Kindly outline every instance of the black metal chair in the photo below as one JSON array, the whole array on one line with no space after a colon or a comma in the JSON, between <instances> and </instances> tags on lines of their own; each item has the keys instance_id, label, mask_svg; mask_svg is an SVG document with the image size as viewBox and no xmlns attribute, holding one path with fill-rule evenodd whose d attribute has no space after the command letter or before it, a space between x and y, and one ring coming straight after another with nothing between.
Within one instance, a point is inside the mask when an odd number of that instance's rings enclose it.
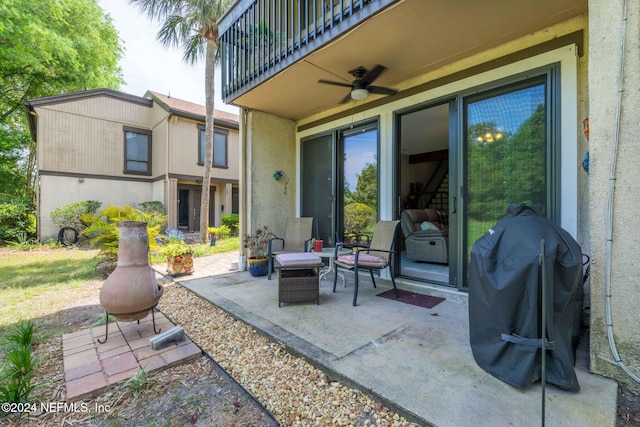
<instances>
[{"instance_id":1,"label":"black metal chair","mask_svg":"<svg viewBox=\"0 0 640 427\"><path fill-rule=\"evenodd\" d=\"M356 306L358 289L359 277L358 271L362 269L369 270L374 288L376 287L373 271L379 271L389 266L394 290L397 298L400 298L396 285L393 272L393 257L395 253L394 245L400 222L401 221L379 221L376 225L374 231L369 247L356 247L354 254L342 256L338 256L338 251L343 245L336 245L336 255L334 259L335 270L333 288L333 292L335 293L339 268L354 272L355 277L353 306Z\"/></svg>"}]
</instances>

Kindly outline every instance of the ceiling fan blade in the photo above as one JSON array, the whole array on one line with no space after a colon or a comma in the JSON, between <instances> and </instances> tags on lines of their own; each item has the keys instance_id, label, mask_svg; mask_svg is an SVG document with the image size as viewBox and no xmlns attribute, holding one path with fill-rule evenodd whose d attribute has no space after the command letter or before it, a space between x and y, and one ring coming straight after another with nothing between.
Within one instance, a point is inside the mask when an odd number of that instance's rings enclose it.
<instances>
[{"instance_id":1,"label":"ceiling fan blade","mask_svg":"<svg viewBox=\"0 0 640 427\"><path fill-rule=\"evenodd\" d=\"M368 86L367 90L368 90L369 93L387 95L393 95L397 93L397 90L395 90L388 88L376 86Z\"/></svg>"},{"instance_id":2,"label":"ceiling fan blade","mask_svg":"<svg viewBox=\"0 0 640 427\"><path fill-rule=\"evenodd\" d=\"M345 104L350 101L351 101L351 92L349 92L340 102L340 104Z\"/></svg>"},{"instance_id":3,"label":"ceiling fan blade","mask_svg":"<svg viewBox=\"0 0 640 427\"><path fill-rule=\"evenodd\" d=\"M369 85L387 68L381 65L376 65L373 69L368 72L362 77L361 82L365 84L365 85Z\"/></svg>"},{"instance_id":4,"label":"ceiling fan blade","mask_svg":"<svg viewBox=\"0 0 640 427\"><path fill-rule=\"evenodd\" d=\"M321 79L322 80L318 80L318 83L321 83L333 85L342 87L346 87L351 88L352 86L351 84L339 82L330 81Z\"/></svg>"}]
</instances>

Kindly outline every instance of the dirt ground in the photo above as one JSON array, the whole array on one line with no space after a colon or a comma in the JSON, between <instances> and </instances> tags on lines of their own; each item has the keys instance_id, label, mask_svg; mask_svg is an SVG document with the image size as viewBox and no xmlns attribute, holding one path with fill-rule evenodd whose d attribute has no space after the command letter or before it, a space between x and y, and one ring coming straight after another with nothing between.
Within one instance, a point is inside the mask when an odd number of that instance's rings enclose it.
<instances>
[{"instance_id":1,"label":"dirt ground","mask_svg":"<svg viewBox=\"0 0 640 427\"><path fill-rule=\"evenodd\" d=\"M640 426L640 385L619 384L618 396L617 427L635 427Z\"/></svg>"},{"instance_id":2,"label":"dirt ground","mask_svg":"<svg viewBox=\"0 0 640 427\"><path fill-rule=\"evenodd\" d=\"M41 426L79 425L86 426L172 426L183 425L206 426L275 426L279 423L220 367L208 357L203 356L193 361L149 376L143 387L134 387L122 385L108 391L94 399L85 401L73 410L66 410L42 412L31 412L20 417L14 416L0 419L0 425ZM99 290L103 280L88 283L80 294L69 295L67 305L49 313L42 313L34 319L40 332L57 331L68 333L91 327L104 312L98 301ZM34 401L58 403L65 401L65 388L62 358L62 333L39 344L36 350L41 362L34 382L45 385L35 392Z\"/></svg>"}]
</instances>

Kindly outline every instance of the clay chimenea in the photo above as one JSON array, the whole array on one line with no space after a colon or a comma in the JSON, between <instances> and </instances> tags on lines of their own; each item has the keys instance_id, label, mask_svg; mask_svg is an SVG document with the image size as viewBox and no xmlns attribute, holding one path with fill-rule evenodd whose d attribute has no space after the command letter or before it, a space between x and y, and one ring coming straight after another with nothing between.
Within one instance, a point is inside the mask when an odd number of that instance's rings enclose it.
<instances>
[{"instance_id":1,"label":"clay chimenea","mask_svg":"<svg viewBox=\"0 0 640 427\"><path fill-rule=\"evenodd\" d=\"M106 309L107 315L112 315L119 321L138 321L146 316L151 311L153 319L154 332L159 333L155 327L154 309L163 293L163 287L157 283L154 270L150 267L148 255L149 245L147 227L145 222L126 221L119 223L119 235L118 258L116 269L112 272L104 283L100 291L100 303ZM108 335L108 321L105 336L101 343L106 342Z\"/></svg>"}]
</instances>

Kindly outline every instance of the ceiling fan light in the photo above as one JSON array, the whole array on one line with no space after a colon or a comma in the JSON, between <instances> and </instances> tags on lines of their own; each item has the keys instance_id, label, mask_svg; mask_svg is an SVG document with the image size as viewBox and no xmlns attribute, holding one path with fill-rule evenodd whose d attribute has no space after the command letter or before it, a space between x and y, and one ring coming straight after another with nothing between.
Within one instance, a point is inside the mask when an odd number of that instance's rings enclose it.
<instances>
[{"instance_id":1,"label":"ceiling fan light","mask_svg":"<svg viewBox=\"0 0 640 427\"><path fill-rule=\"evenodd\" d=\"M367 89L360 88L356 88L351 91L351 98L354 100L362 100L368 97L368 93Z\"/></svg>"}]
</instances>

